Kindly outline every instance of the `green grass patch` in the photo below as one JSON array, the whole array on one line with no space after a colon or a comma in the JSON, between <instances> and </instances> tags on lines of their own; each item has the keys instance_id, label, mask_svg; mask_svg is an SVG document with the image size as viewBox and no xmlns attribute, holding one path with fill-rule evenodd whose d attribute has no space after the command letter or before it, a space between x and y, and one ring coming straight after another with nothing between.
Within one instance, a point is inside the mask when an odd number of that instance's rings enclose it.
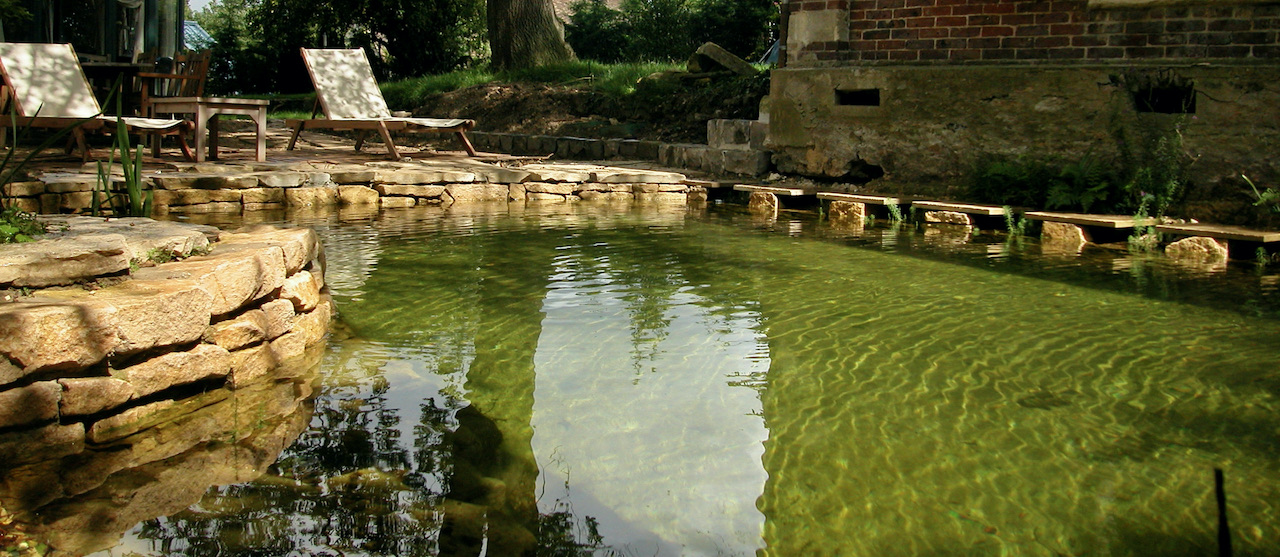
<instances>
[{"instance_id":1,"label":"green grass patch","mask_svg":"<svg viewBox=\"0 0 1280 557\"><path fill-rule=\"evenodd\" d=\"M442 74L425 76L379 84L383 94L391 110L410 110L423 104L423 100L428 96L493 82L520 82L578 86L614 96L624 96L633 93L637 82L645 76L661 71L684 70L683 64L650 62L608 64L591 61L574 61L563 63L504 71L494 71L486 67L470 68ZM314 101L314 93L301 94L258 96L271 100L271 118L309 118Z\"/></svg>"}]
</instances>

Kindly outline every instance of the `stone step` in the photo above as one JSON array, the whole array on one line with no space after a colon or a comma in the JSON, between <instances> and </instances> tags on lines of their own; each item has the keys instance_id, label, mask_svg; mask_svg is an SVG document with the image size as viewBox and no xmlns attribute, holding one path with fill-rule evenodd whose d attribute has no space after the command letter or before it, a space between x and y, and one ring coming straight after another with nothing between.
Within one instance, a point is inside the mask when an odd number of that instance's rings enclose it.
<instances>
[{"instance_id":1,"label":"stone step","mask_svg":"<svg viewBox=\"0 0 1280 557\"><path fill-rule=\"evenodd\" d=\"M725 119L714 119L707 122L707 129L708 145L713 148L740 150L765 150L765 141L768 131L768 124L757 120Z\"/></svg>"},{"instance_id":2,"label":"stone step","mask_svg":"<svg viewBox=\"0 0 1280 557\"><path fill-rule=\"evenodd\" d=\"M1069 213L1060 213L1041 211L1031 211L1024 214L1026 219L1071 224L1079 226L1097 227L1111 229L1128 229L1137 226L1149 226L1156 223L1156 219L1150 218L1139 220L1133 215L1104 215Z\"/></svg>"},{"instance_id":3,"label":"stone step","mask_svg":"<svg viewBox=\"0 0 1280 557\"><path fill-rule=\"evenodd\" d=\"M1236 226L1215 225L1209 224L1189 223L1187 224L1173 224L1157 225L1156 230L1161 233L1186 236L1200 236L1218 239L1263 243L1280 242L1280 232L1252 230Z\"/></svg>"}]
</instances>

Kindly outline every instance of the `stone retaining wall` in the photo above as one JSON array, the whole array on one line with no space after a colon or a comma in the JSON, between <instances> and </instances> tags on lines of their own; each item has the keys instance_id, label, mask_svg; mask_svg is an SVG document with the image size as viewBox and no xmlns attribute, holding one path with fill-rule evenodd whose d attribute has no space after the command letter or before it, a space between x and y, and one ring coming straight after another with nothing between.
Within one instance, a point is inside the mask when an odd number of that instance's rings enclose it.
<instances>
[{"instance_id":1,"label":"stone retaining wall","mask_svg":"<svg viewBox=\"0 0 1280 557\"><path fill-rule=\"evenodd\" d=\"M269 163L252 165L194 164L148 174L157 213L221 213L307 207L366 206L393 208L483 201L524 202L599 200L621 200L641 202L684 202L691 196L696 200L706 196L702 187L679 173L579 164L530 165L510 168L470 161L439 162L380 162L363 165L340 165L317 163ZM44 214L89 212L98 178L85 168L80 172L51 172L5 186L15 205L24 210Z\"/></svg>"},{"instance_id":2,"label":"stone retaining wall","mask_svg":"<svg viewBox=\"0 0 1280 557\"><path fill-rule=\"evenodd\" d=\"M323 252L313 230L264 227L228 234L212 228L138 219L52 218L53 232L39 242L4 246L0 251L0 288L11 288L0 306L0 452L9 466L48 460L119 440L204 405L189 402L208 390L224 387L234 390L256 383L324 338L334 309L324 283ZM48 269L66 269L64 276L50 276ZM203 253L180 260L155 264L170 258Z\"/></svg>"},{"instance_id":3,"label":"stone retaining wall","mask_svg":"<svg viewBox=\"0 0 1280 557\"><path fill-rule=\"evenodd\" d=\"M771 164L769 151L760 150L746 150L736 147L711 144L688 144L629 139L598 139L490 132L467 132L473 143L478 149L524 156L553 156L560 159L581 160L636 159L654 161L666 167L685 169L717 174L732 174L750 176L761 176L768 172Z\"/></svg>"}]
</instances>

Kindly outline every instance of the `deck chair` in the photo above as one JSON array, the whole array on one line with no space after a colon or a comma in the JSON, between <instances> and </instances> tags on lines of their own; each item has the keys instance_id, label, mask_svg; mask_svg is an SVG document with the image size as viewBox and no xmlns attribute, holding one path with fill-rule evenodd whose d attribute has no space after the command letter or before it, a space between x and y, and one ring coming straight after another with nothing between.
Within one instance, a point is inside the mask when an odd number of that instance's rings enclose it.
<instances>
[{"instance_id":1,"label":"deck chair","mask_svg":"<svg viewBox=\"0 0 1280 557\"><path fill-rule=\"evenodd\" d=\"M312 49L302 48L301 53L316 90L317 100L310 120L286 120L286 125L294 130L287 149L292 150L302 129L357 130L356 151L361 150L366 132L376 130L382 138L390 157L398 161L401 157L391 137L391 131L455 133L469 155L475 156L476 152L465 133L475 126L474 120L462 119L408 118L393 117L372 73L367 57L362 49ZM326 118L315 118L322 110Z\"/></svg>"},{"instance_id":2,"label":"deck chair","mask_svg":"<svg viewBox=\"0 0 1280 557\"><path fill-rule=\"evenodd\" d=\"M153 97L202 97L211 59L211 52L206 50L178 54L173 58L172 71L164 73L148 72L140 72L137 76L140 82L140 99L141 115L153 116L152 101Z\"/></svg>"},{"instance_id":3,"label":"deck chair","mask_svg":"<svg viewBox=\"0 0 1280 557\"><path fill-rule=\"evenodd\" d=\"M4 97L0 104L12 103L15 118L11 120L8 110L0 117L0 135L9 127L20 126L63 129L74 126L73 141L81 151L83 160L88 161L91 155L84 137L85 131L104 130L114 132L118 121L122 121L129 132L147 135L177 135L183 154L189 160L195 160L184 138L191 128L189 121L181 120L104 116L70 44L16 43L0 43L0 71L3 75Z\"/></svg>"}]
</instances>

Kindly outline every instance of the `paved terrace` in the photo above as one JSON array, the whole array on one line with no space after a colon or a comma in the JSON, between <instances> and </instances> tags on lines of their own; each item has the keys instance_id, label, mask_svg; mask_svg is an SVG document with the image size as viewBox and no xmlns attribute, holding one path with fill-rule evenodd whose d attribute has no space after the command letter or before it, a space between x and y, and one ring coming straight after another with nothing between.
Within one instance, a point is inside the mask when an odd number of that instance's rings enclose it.
<instances>
[{"instance_id":1,"label":"paved terrace","mask_svg":"<svg viewBox=\"0 0 1280 557\"><path fill-rule=\"evenodd\" d=\"M254 162L251 132L224 132L218 161L201 163L186 162L172 146L163 150L160 157L144 157L144 178L155 191L156 213L235 213L246 211L341 205L394 208L476 201L528 201L532 202L613 201L652 203L684 203L705 198L704 182L689 179L685 174L648 168L653 163L621 161L610 165L553 162L543 157L521 157L484 153L476 158L457 152L403 146L404 161L389 161L379 143L367 142L362 152L355 152L351 139L304 131L297 150L287 151L288 131L279 125L269 126L267 162ZM28 169L29 179L7 185L6 192L22 210L46 214L89 212L97 179L97 164L58 154L44 154ZM99 146L93 155L104 159L107 150ZM451 139L437 138L436 143L450 145Z\"/></svg>"}]
</instances>

